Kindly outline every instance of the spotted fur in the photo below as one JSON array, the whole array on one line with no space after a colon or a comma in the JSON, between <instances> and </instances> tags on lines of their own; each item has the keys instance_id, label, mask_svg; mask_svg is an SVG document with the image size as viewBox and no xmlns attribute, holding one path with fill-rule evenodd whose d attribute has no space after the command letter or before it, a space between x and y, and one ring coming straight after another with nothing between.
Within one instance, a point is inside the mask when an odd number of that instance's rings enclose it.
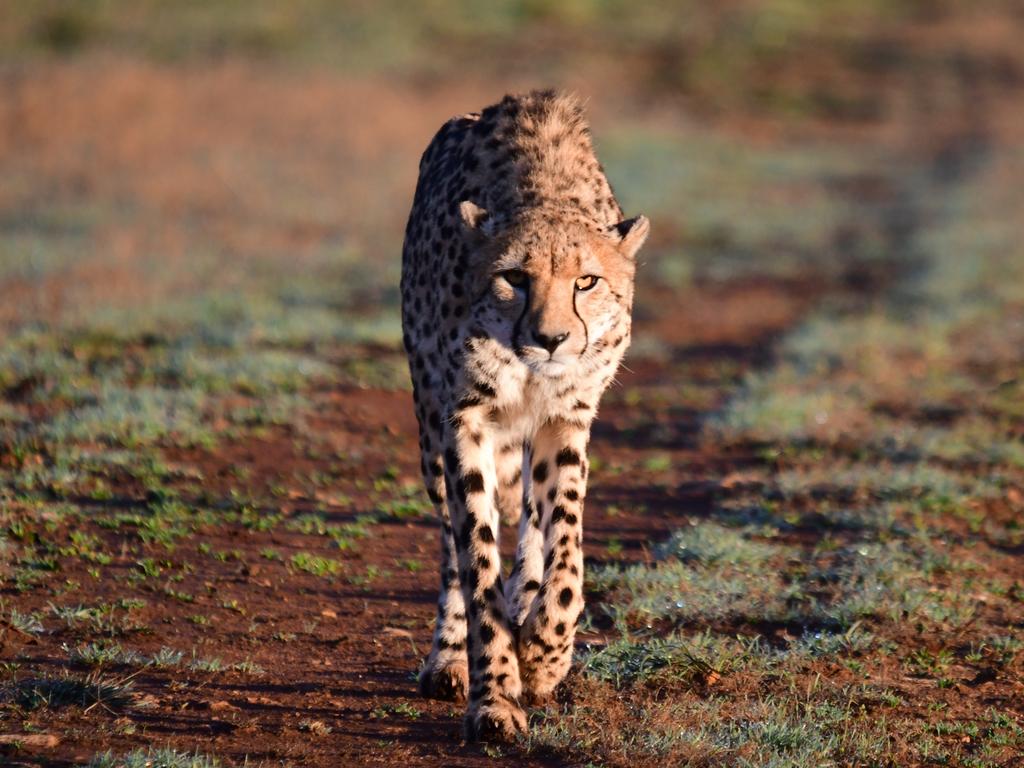
<instances>
[{"instance_id":1,"label":"spotted fur","mask_svg":"<svg viewBox=\"0 0 1024 768\"><path fill-rule=\"evenodd\" d=\"M526 727L521 699L549 695L570 668L575 629L583 606L583 557L581 542L589 433L601 394L610 382L629 343L635 257L649 230L643 216L625 220L597 159L580 106L574 98L547 91L507 97L497 105L447 121L424 152L403 251L402 318L420 433L422 472L441 521L441 587L433 645L419 678L425 696L468 699L467 737L506 737ZM520 521L515 563L506 581L502 579L498 542L500 517Z\"/></svg>"}]
</instances>

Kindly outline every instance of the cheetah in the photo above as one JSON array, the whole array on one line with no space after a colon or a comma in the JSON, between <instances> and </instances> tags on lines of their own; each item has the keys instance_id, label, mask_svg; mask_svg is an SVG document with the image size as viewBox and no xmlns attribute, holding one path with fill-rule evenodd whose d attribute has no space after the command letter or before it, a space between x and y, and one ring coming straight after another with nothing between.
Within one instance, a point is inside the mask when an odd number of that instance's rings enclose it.
<instances>
[{"instance_id":1,"label":"cheetah","mask_svg":"<svg viewBox=\"0 0 1024 768\"><path fill-rule=\"evenodd\" d=\"M588 470L587 447L600 396L609 384L630 341L635 257L650 230L645 216L625 219L595 154L580 103L574 96L538 90L447 121L425 150L404 241L401 282L403 341L409 360L425 484L441 523L440 594L432 646L418 679L426 697L467 700L466 739L508 739L527 728L522 702L547 698L570 669L575 632L583 606L582 517ZM500 518L519 525L516 555L507 580L502 578L498 539Z\"/></svg>"}]
</instances>

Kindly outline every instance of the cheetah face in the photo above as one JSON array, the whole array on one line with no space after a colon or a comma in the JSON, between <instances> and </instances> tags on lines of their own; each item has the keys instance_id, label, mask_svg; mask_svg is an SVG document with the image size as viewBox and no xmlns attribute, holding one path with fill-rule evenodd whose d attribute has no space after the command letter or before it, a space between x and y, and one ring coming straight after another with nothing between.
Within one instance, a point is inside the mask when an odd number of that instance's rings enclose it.
<instances>
[{"instance_id":1,"label":"cheetah face","mask_svg":"<svg viewBox=\"0 0 1024 768\"><path fill-rule=\"evenodd\" d=\"M490 336L508 346L529 368L542 375L555 377L568 374L609 346L620 346L627 335L632 302L636 252L646 237L649 226L644 216L626 221L606 235L574 221L554 226L550 220L521 222L503 234L488 235L480 231L475 243L476 262L490 282L478 292L477 306Z\"/></svg>"}]
</instances>

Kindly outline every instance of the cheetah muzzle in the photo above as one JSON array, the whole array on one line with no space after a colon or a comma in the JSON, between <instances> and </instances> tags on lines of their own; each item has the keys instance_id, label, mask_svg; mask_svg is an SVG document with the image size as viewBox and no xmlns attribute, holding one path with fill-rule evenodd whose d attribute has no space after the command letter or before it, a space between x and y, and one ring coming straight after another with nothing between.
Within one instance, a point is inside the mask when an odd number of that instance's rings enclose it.
<instances>
[{"instance_id":1,"label":"cheetah muzzle","mask_svg":"<svg viewBox=\"0 0 1024 768\"><path fill-rule=\"evenodd\" d=\"M467 738L509 738L527 727L521 700L548 697L570 668L575 631L583 606L582 518L588 468L587 446L598 403L629 344L636 254L650 228L644 216L625 219L595 155L581 108L575 98L546 91L506 97L499 104L447 121L423 154L403 248L402 291L403 340L409 358L425 482L441 522L441 588L432 648L420 674L421 691L427 696L467 700ZM498 541L500 517L518 522L517 557L506 581L502 578Z\"/></svg>"}]
</instances>

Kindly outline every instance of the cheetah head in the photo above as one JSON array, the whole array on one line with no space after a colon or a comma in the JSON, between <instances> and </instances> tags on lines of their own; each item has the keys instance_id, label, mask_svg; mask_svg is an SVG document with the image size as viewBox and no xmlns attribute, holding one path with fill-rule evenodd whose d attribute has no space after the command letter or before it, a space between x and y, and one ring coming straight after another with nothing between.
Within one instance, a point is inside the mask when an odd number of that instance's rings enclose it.
<instances>
[{"instance_id":1,"label":"cheetah head","mask_svg":"<svg viewBox=\"0 0 1024 768\"><path fill-rule=\"evenodd\" d=\"M472 272L479 275L474 309L490 336L506 344L530 369L548 376L562 376L610 347L620 347L628 341L636 253L648 235L649 223L644 215L623 221L604 232L578 215L536 210L504 225L490 221L485 211L471 202L463 202L460 208L471 251Z\"/></svg>"}]
</instances>

